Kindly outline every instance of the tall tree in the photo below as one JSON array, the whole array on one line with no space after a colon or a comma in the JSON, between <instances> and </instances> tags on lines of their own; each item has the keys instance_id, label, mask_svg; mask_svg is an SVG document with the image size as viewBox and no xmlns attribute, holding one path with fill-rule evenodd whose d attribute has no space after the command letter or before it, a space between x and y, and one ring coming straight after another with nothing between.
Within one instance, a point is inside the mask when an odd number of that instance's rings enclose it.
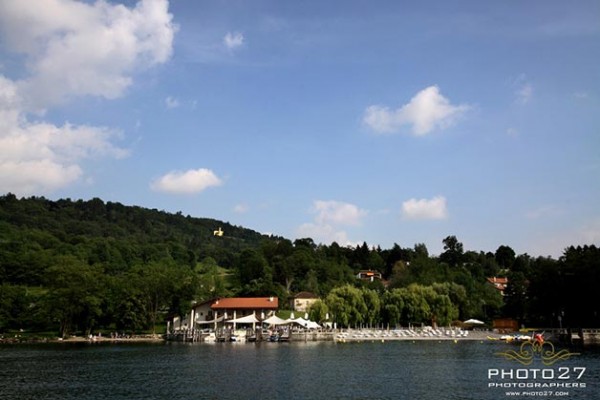
<instances>
[{"instance_id":1,"label":"tall tree","mask_svg":"<svg viewBox=\"0 0 600 400\"><path fill-rule=\"evenodd\" d=\"M516 255L514 251L510 246L502 245L498 247L495 253L495 259L498 264L502 269L509 270L511 269L515 261Z\"/></svg>"},{"instance_id":2,"label":"tall tree","mask_svg":"<svg viewBox=\"0 0 600 400\"><path fill-rule=\"evenodd\" d=\"M462 258L464 253L463 244L459 242L455 235L451 235L442 240L444 245L443 247L444 251L440 256L440 261L447 263L451 267L455 267L462 263Z\"/></svg>"},{"instance_id":3,"label":"tall tree","mask_svg":"<svg viewBox=\"0 0 600 400\"><path fill-rule=\"evenodd\" d=\"M59 263L47 269L47 279L49 290L45 304L49 308L49 312L60 324L60 333L62 337L69 335L74 325L82 328L87 335L96 325L102 314L102 306L105 296L103 292L106 288L102 269L97 266L90 266L72 256L66 256L61 258Z\"/></svg>"}]
</instances>

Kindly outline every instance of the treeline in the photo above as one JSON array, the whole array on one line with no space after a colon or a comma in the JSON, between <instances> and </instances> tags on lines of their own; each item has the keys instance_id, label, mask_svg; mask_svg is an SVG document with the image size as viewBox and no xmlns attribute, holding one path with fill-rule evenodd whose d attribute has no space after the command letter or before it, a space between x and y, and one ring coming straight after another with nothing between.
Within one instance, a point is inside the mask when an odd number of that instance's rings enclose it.
<instances>
[{"instance_id":1,"label":"treeline","mask_svg":"<svg viewBox=\"0 0 600 400\"><path fill-rule=\"evenodd\" d=\"M277 295L284 305L299 291L310 291L324 299L310 312L320 321L328 312L341 325L362 325L425 323L446 324L458 319L477 318L488 321L497 316L513 317L524 323L546 326L599 326L598 304L592 294L600 283L600 251L596 246L569 247L560 259L515 254L510 247L502 245L494 252L465 251L461 242L454 235L443 238L444 250L439 256L431 256L423 243L404 248L396 244L390 250L367 246L344 247L337 244L317 245L309 238L292 241L281 237L268 236L224 222L169 213L94 199L87 201L66 199L53 201L40 197L19 199L10 194L0 197L0 331L15 329L56 330L63 334L101 329L136 331L152 329L169 314L187 312L192 301L201 301L219 296L258 296ZM379 270L387 283L359 281L356 277L359 270ZM510 282L504 298L485 279L494 276L507 276ZM222 236L212 235L220 227L226 233Z\"/></svg>"}]
</instances>

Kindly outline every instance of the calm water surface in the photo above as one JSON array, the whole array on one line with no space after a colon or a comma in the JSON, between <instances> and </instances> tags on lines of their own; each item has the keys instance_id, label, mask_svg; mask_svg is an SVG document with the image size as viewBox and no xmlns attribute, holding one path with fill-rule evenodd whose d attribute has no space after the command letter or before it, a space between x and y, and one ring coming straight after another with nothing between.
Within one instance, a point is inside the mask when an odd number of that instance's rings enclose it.
<instances>
[{"instance_id":1,"label":"calm water surface","mask_svg":"<svg viewBox=\"0 0 600 400\"><path fill-rule=\"evenodd\" d=\"M494 353L512 348L504 344L485 342L407 342L348 343L338 344L327 342L303 343L141 344L52 344L0 346L0 399L287 399L506 399L508 391L536 391L540 389L510 389L489 387L488 369L559 368L585 367L586 371L579 381L586 384L587 388L567 389L544 389L546 393L533 394L538 398L600 399L600 351L590 350L552 367L546 367L540 363L526 367L499 357ZM569 382L576 382L573 376Z\"/></svg>"}]
</instances>

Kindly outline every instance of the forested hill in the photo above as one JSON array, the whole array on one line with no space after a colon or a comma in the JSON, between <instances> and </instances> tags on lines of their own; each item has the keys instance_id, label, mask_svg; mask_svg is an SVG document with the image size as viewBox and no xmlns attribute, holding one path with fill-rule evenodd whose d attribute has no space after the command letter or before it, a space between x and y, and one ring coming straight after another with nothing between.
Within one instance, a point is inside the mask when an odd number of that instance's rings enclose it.
<instances>
[{"instance_id":1,"label":"forested hill","mask_svg":"<svg viewBox=\"0 0 600 400\"><path fill-rule=\"evenodd\" d=\"M517 254L508 246L500 245L495 253L467 250L454 235L441 239L445 250L438 256L430 256L425 245L417 243L410 249L395 244L391 249L371 248L365 243L355 247L343 247L337 244L317 245L309 238L294 240L262 235L257 232L216 220L186 216L94 199L88 201L67 199L54 201L39 197L21 198L9 194L0 197L0 336L5 331L25 329L57 331L63 335L97 329L137 331L153 329L169 314L186 312L193 302L224 296L277 296L284 307L297 292L310 291L322 298L310 310L311 318L322 322L326 315L334 315L340 326L416 324L448 324L457 319L477 318L489 321L498 316L513 317L521 322L541 326L600 327L600 312L596 295L600 282L600 248L593 245L567 248L560 260ZM357 272L364 269L381 271L384 281L366 282L356 278ZM503 297L486 279L495 276L507 276L508 284ZM220 227L224 236L213 235Z\"/></svg>"},{"instance_id":2,"label":"forested hill","mask_svg":"<svg viewBox=\"0 0 600 400\"><path fill-rule=\"evenodd\" d=\"M39 197L18 199L12 193L0 197L0 272L4 282L34 285L39 284L44 270L52 264L52 258L57 255L74 255L87 260L89 264L101 263L109 274L128 269L134 265L170 259L179 265L184 264L194 268L198 260L211 257L224 267L232 267L234 255L246 248L258 248L262 241L270 238L255 231L208 218L197 218L134 206L128 206L113 202L105 202L97 198L86 201L65 199L54 201ZM221 228L224 236L215 236L214 231Z\"/></svg>"}]
</instances>

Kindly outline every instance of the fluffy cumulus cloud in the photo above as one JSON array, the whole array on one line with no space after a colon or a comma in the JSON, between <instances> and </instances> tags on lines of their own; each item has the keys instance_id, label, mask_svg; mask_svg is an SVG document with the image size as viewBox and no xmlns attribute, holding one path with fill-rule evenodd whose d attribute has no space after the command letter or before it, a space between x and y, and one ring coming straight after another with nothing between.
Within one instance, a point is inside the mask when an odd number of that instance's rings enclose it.
<instances>
[{"instance_id":1,"label":"fluffy cumulus cloud","mask_svg":"<svg viewBox=\"0 0 600 400\"><path fill-rule=\"evenodd\" d=\"M168 0L141 0L133 8L101 1L91 4L70 0L55 0L45 1L42 6L37 0L0 1L0 29L9 48L25 57L28 76L18 82L27 105L35 109L42 109L75 96L88 95L104 97L110 99L120 97L132 82L132 73L138 69L167 61L172 54L172 43L176 28L168 11Z\"/></svg>"},{"instance_id":2,"label":"fluffy cumulus cloud","mask_svg":"<svg viewBox=\"0 0 600 400\"><path fill-rule=\"evenodd\" d=\"M128 153L113 143L121 136L118 131L102 127L51 123L38 120L44 111L51 107L79 96L98 96L111 99L121 96L132 82L135 71L168 60L172 51L172 42L176 29L171 20L167 0L142 0L132 8L101 1L92 4L70 0L50 0L42 3L34 0L0 1L0 35L6 49L21 55L23 70L18 78L13 79L0 74L0 191L10 191L22 195L51 192L74 182L83 176L82 160L97 156L122 157ZM38 118L32 122L31 112L38 112Z\"/></svg>"},{"instance_id":3,"label":"fluffy cumulus cloud","mask_svg":"<svg viewBox=\"0 0 600 400\"><path fill-rule=\"evenodd\" d=\"M413 198L402 203L402 216L407 219L424 220L438 220L447 218L448 214L446 202L446 198L442 196L438 196L431 199L417 199Z\"/></svg>"},{"instance_id":4,"label":"fluffy cumulus cloud","mask_svg":"<svg viewBox=\"0 0 600 400\"><path fill-rule=\"evenodd\" d=\"M366 110L363 118L363 122L374 131L380 133L393 133L398 132L405 127L411 127L411 132L415 135L425 135L437 129L443 129L451 125L471 107L465 104L457 105L451 104L449 100L441 94L438 86L430 86L420 91L406 104L399 108L394 110L385 106L375 105L369 106Z\"/></svg>"},{"instance_id":5,"label":"fluffy cumulus cloud","mask_svg":"<svg viewBox=\"0 0 600 400\"><path fill-rule=\"evenodd\" d=\"M49 123L28 121L20 108L21 102L16 84L0 75L0 192L11 192L21 195L51 192L74 182L82 177L83 171L79 164L84 159L105 156L120 158L127 156L128 151L113 144L113 140L120 138L120 132L111 129L82 125L77 126L66 123L60 126Z\"/></svg>"},{"instance_id":6,"label":"fluffy cumulus cloud","mask_svg":"<svg viewBox=\"0 0 600 400\"><path fill-rule=\"evenodd\" d=\"M184 171L172 171L157 179L151 183L151 188L156 191L178 194L189 194L198 193L210 187L219 186L222 184L222 180L215 175L214 172L208 169L200 168L200 169Z\"/></svg>"},{"instance_id":7,"label":"fluffy cumulus cloud","mask_svg":"<svg viewBox=\"0 0 600 400\"><path fill-rule=\"evenodd\" d=\"M361 220L367 213L366 211L361 209L355 205L348 203L330 200L331 201L316 200L313 205L312 211L317 214L315 220L318 224L327 224L329 223L337 225L359 225Z\"/></svg>"},{"instance_id":8,"label":"fluffy cumulus cloud","mask_svg":"<svg viewBox=\"0 0 600 400\"><path fill-rule=\"evenodd\" d=\"M223 43L227 49L232 50L234 50L240 47L244 44L244 39L245 41L243 34L242 34L238 32L229 32L224 36L223 41Z\"/></svg>"},{"instance_id":9,"label":"fluffy cumulus cloud","mask_svg":"<svg viewBox=\"0 0 600 400\"><path fill-rule=\"evenodd\" d=\"M296 234L298 238L311 238L316 242L329 244L335 242L342 246L349 246L357 244L350 241L346 231L329 225L310 223L303 224L297 229Z\"/></svg>"},{"instance_id":10,"label":"fluffy cumulus cloud","mask_svg":"<svg viewBox=\"0 0 600 400\"><path fill-rule=\"evenodd\" d=\"M341 245L355 245L349 239L346 231L341 227L348 226L356 226L361 224L362 220L368 213L366 210L361 209L357 206L349 203L331 200L326 201L322 200L315 200L310 210L311 213L315 215L313 222L303 224L298 229L296 233L298 237L312 237L316 242L327 243L336 242Z\"/></svg>"}]
</instances>

